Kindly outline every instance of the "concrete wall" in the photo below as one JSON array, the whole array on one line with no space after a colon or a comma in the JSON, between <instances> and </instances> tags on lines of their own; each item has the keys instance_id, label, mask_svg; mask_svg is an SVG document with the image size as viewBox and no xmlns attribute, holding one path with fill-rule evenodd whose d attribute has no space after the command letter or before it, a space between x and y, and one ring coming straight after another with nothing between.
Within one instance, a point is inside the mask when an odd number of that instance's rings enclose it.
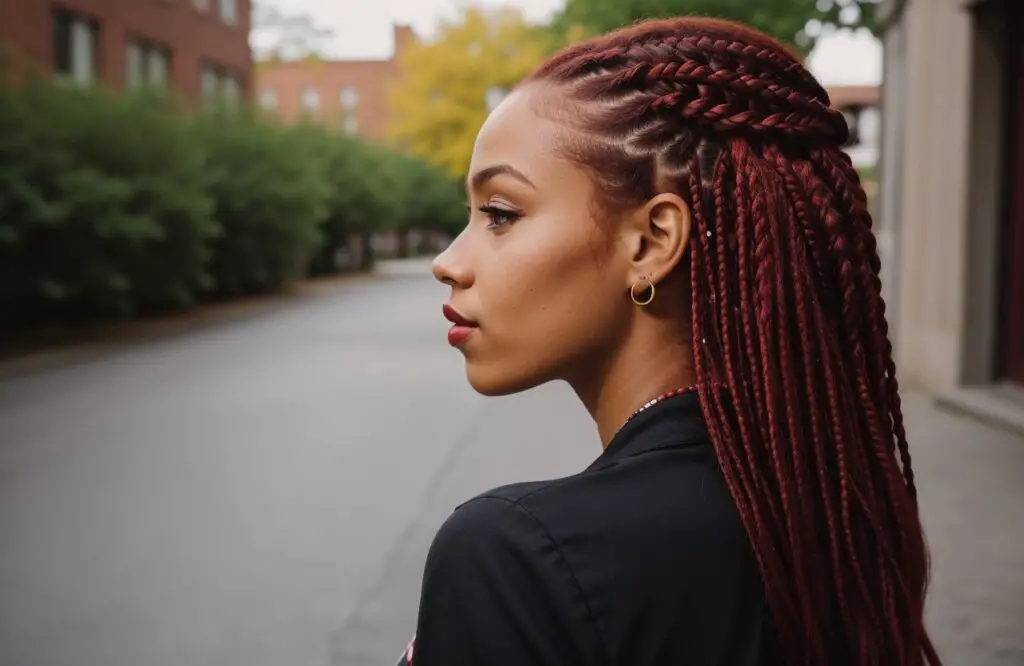
<instances>
[{"instance_id":1,"label":"concrete wall","mask_svg":"<svg viewBox=\"0 0 1024 666\"><path fill-rule=\"evenodd\" d=\"M891 315L902 382L938 392L965 384L989 381L993 372L996 308L995 252L1002 205L1001 159L1003 72L1002 38L998 11L991 9L971 9L961 0L910 0L887 33L884 136L887 144L883 152L880 226L888 236L890 257L886 264L893 274L888 293L896 305Z\"/></svg>"}]
</instances>

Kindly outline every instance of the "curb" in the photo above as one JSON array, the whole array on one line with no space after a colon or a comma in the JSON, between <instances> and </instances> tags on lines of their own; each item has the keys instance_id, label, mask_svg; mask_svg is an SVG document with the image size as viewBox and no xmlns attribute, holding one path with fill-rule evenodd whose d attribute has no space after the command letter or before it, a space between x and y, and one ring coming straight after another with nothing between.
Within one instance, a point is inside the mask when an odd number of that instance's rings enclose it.
<instances>
[{"instance_id":1,"label":"curb","mask_svg":"<svg viewBox=\"0 0 1024 666\"><path fill-rule=\"evenodd\" d=\"M296 283L282 291L223 302L203 305L186 313L107 324L88 325L79 329L70 328L59 332L59 336L67 336L69 343L56 342L6 356L0 355L0 381L16 378L95 359L125 348L239 321L275 310L284 306L332 293L343 287L371 280L377 277L371 272L312 279Z\"/></svg>"}]
</instances>

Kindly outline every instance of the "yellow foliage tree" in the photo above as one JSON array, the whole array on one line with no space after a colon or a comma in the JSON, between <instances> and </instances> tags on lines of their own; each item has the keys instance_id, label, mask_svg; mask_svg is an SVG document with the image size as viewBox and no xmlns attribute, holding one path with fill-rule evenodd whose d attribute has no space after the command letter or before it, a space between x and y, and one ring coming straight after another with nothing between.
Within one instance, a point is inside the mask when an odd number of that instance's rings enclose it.
<instances>
[{"instance_id":1,"label":"yellow foliage tree","mask_svg":"<svg viewBox=\"0 0 1024 666\"><path fill-rule=\"evenodd\" d=\"M476 135L493 104L538 65L551 48L550 35L545 28L529 25L517 11L506 9L492 11L470 8L465 10L459 22L440 24L435 41L412 44L399 55L399 75L388 89L391 117L389 132L391 139L404 149L444 168L455 177L461 177L466 173Z\"/></svg>"}]
</instances>

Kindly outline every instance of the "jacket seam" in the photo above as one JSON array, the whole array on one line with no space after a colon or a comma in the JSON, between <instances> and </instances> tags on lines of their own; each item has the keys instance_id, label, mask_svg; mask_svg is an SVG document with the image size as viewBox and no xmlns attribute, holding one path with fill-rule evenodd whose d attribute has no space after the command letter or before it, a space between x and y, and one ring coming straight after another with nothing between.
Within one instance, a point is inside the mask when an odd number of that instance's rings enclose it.
<instances>
[{"instance_id":1,"label":"jacket seam","mask_svg":"<svg viewBox=\"0 0 1024 666\"><path fill-rule=\"evenodd\" d=\"M558 557L579 593L586 609L589 620L593 627L599 643L599 648L605 664L610 664L610 657L604 636L597 621L592 605L583 587L568 561L564 553L544 523L531 511L517 500L494 495L483 495L481 499L491 499L501 501L516 507L533 520L554 549Z\"/></svg>"}]
</instances>

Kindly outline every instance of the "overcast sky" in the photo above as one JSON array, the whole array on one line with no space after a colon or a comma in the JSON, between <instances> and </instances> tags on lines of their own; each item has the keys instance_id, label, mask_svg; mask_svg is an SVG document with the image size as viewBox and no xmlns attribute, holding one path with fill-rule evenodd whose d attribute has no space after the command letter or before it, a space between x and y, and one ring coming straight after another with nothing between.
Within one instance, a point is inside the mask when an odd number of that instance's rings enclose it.
<instances>
[{"instance_id":1,"label":"overcast sky","mask_svg":"<svg viewBox=\"0 0 1024 666\"><path fill-rule=\"evenodd\" d=\"M391 25L395 22L411 24L419 35L430 37L438 19L457 17L460 8L468 4L490 6L504 5L519 8L530 20L546 19L563 4L561 0L261 0L289 13L308 13L320 25L333 31L333 39L327 51L328 56L338 58L387 58L392 50ZM881 46L871 36L840 34L823 40L809 62L815 74L826 84L869 84L881 82Z\"/></svg>"}]
</instances>

